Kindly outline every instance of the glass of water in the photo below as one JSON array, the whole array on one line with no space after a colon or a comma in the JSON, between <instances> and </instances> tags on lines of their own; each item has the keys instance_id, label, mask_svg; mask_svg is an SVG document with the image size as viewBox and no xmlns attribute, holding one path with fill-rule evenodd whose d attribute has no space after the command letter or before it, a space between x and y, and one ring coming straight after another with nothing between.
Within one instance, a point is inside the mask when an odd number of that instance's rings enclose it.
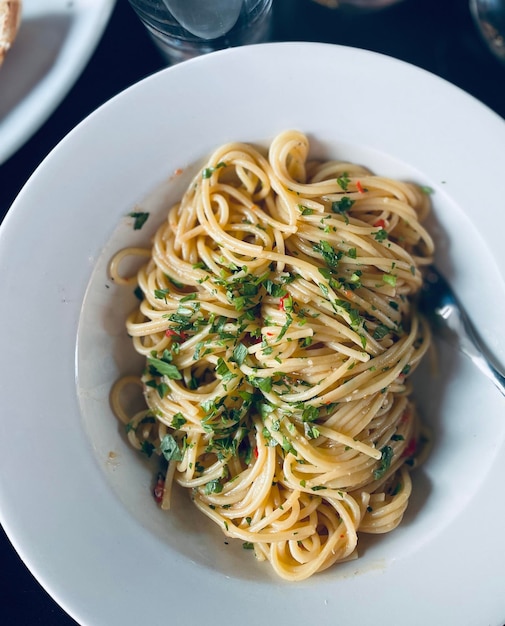
<instances>
[{"instance_id":1,"label":"glass of water","mask_svg":"<svg viewBox=\"0 0 505 626\"><path fill-rule=\"evenodd\" d=\"M225 48L266 41L270 38L272 0L128 0L144 25L166 61L171 64L177 63L196 56Z\"/></svg>"}]
</instances>

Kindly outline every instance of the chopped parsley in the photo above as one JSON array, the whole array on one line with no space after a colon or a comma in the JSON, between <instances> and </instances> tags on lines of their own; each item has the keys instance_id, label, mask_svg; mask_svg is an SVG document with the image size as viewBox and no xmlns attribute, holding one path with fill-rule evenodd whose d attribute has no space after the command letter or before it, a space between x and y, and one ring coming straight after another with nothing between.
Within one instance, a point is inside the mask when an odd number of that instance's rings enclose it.
<instances>
[{"instance_id":1,"label":"chopped parsley","mask_svg":"<svg viewBox=\"0 0 505 626\"><path fill-rule=\"evenodd\" d=\"M231 360L239 365L239 368L243 364L246 357L248 353L247 347L242 343L238 343L235 347L233 351L233 355Z\"/></svg>"},{"instance_id":2,"label":"chopped parsley","mask_svg":"<svg viewBox=\"0 0 505 626\"><path fill-rule=\"evenodd\" d=\"M374 234L374 236L375 240L379 242L383 242L388 239L389 235L388 231L383 228L382 228L372 234Z\"/></svg>"},{"instance_id":3,"label":"chopped parsley","mask_svg":"<svg viewBox=\"0 0 505 626\"><path fill-rule=\"evenodd\" d=\"M346 172L344 172L341 176L337 178L337 182L339 186L340 186L342 190L347 191L349 182L350 182L350 178Z\"/></svg>"},{"instance_id":4,"label":"chopped parsley","mask_svg":"<svg viewBox=\"0 0 505 626\"><path fill-rule=\"evenodd\" d=\"M355 201L347 196L343 196L340 200L334 201L332 202L331 207L332 212L339 214L343 216L346 224L350 223L349 222L348 213L355 202Z\"/></svg>"},{"instance_id":5,"label":"chopped parsley","mask_svg":"<svg viewBox=\"0 0 505 626\"><path fill-rule=\"evenodd\" d=\"M326 264L330 268L336 268L340 259L342 258L343 254L341 251L337 251L326 241L321 241L318 243L313 245L313 250L322 256Z\"/></svg>"},{"instance_id":6,"label":"chopped parsley","mask_svg":"<svg viewBox=\"0 0 505 626\"><path fill-rule=\"evenodd\" d=\"M134 222L133 226L134 230L139 230L143 227L147 220L149 216L149 213L145 212L130 212L127 216L134 218Z\"/></svg>"},{"instance_id":7,"label":"chopped parsley","mask_svg":"<svg viewBox=\"0 0 505 626\"><path fill-rule=\"evenodd\" d=\"M280 340L285 334L292 323L293 319L291 315L287 314L286 316L286 320L280 331L279 335L277 336L277 340Z\"/></svg>"},{"instance_id":8,"label":"chopped parsley","mask_svg":"<svg viewBox=\"0 0 505 626\"><path fill-rule=\"evenodd\" d=\"M375 480L382 478L386 473L391 465L391 461L393 457L393 450L390 446L386 445L381 450L381 458L379 467L374 471L373 476Z\"/></svg>"},{"instance_id":9,"label":"chopped parsley","mask_svg":"<svg viewBox=\"0 0 505 626\"><path fill-rule=\"evenodd\" d=\"M217 361L216 370L216 374L221 377L222 381L225 382L230 380L237 375L231 372L228 366L224 360L220 356Z\"/></svg>"},{"instance_id":10,"label":"chopped parsley","mask_svg":"<svg viewBox=\"0 0 505 626\"><path fill-rule=\"evenodd\" d=\"M175 439L172 435L167 433L163 438L160 443L160 451L168 462L173 461L181 461L183 457L182 453Z\"/></svg>"},{"instance_id":11,"label":"chopped parsley","mask_svg":"<svg viewBox=\"0 0 505 626\"><path fill-rule=\"evenodd\" d=\"M373 338L376 340L380 340L384 338L385 336L389 334L390 330L387 326L383 324L379 324L375 329L373 333Z\"/></svg>"},{"instance_id":12,"label":"chopped parsley","mask_svg":"<svg viewBox=\"0 0 505 626\"><path fill-rule=\"evenodd\" d=\"M302 216L312 215L314 212L314 210L310 208L300 204L299 203L298 208L300 211Z\"/></svg>"},{"instance_id":13,"label":"chopped parsley","mask_svg":"<svg viewBox=\"0 0 505 626\"><path fill-rule=\"evenodd\" d=\"M151 457L155 449L155 447L151 442L147 441L143 441L141 445L141 449L142 453L146 454L146 456Z\"/></svg>"},{"instance_id":14,"label":"chopped parsley","mask_svg":"<svg viewBox=\"0 0 505 626\"><path fill-rule=\"evenodd\" d=\"M175 413L172 419L172 424L171 424L174 429L178 429L182 427L187 421L185 417L183 416L181 412Z\"/></svg>"},{"instance_id":15,"label":"chopped parsley","mask_svg":"<svg viewBox=\"0 0 505 626\"><path fill-rule=\"evenodd\" d=\"M301 408L303 408L302 415L302 422L313 422L319 418L319 408L311 405L303 405L303 402Z\"/></svg>"},{"instance_id":16,"label":"chopped parsley","mask_svg":"<svg viewBox=\"0 0 505 626\"><path fill-rule=\"evenodd\" d=\"M358 310L352 307L349 302L342 300L337 300L332 303L334 308L336 312L340 314L342 312L338 309L344 309L348 314L350 318L350 322L352 330L357 330L361 324L362 320Z\"/></svg>"},{"instance_id":17,"label":"chopped parsley","mask_svg":"<svg viewBox=\"0 0 505 626\"><path fill-rule=\"evenodd\" d=\"M205 484L204 491L205 495L217 494L221 493L223 489L223 485L220 483L218 479L215 479Z\"/></svg>"},{"instance_id":18,"label":"chopped parsley","mask_svg":"<svg viewBox=\"0 0 505 626\"><path fill-rule=\"evenodd\" d=\"M169 388L167 384L162 382L158 384L156 380L150 380L145 382L146 386L152 387L152 388L156 389L161 399L163 399L167 394L169 390Z\"/></svg>"},{"instance_id":19,"label":"chopped parsley","mask_svg":"<svg viewBox=\"0 0 505 626\"><path fill-rule=\"evenodd\" d=\"M257 377L248 377L248 382L250 382L252 386L259 389L265 393L269 393L272 389L272 378L270 377L261 378Z\"/></svg>"},{"instance_id":20,"label":"chopped parsley","mask_svg":"<svg viewBox=\"0 0 505 626\"><path fill-rule=\"evenodd\" d=\"M280 446L284 449L283 450L294 455L295 457L298 454L296 450L293 446L289 439L285 436L283 436L283 440Z\"/></svg>"},{"instance_id":21,"label":"chopped parsley","mask_svg":"<svg viewBox=\"0 0 505 626\"><path fill-rule=\"evenodd\" d=\"M307 423L304 424L304 428L305 436L309 439L317 439L320 435L320 431L315 427Z\"/></svg>"},{"instance_id":22,"label":"chopped parsley","mask_svg":"<svg viewBox=\"0 0 505 626\"><path fill-rule=\"evenodd\" d=\"M167 300L166 298L169 293L170 293L170 289L155 289L154 291L154 295L156 299L163 299L167 304Z\"/></svg>"},{"instance_id":23,"label":"chopped parsley","mask_svg":"<svg viewBox=\"0 0 505 626\"><path fill-rule=\"evenodd\" d=\"M397 276L393 274L383 274L382 277L383 282L391 286L396 286L397 278Z\"/></svg>"},{"instance_id":24,"label":"chopped parsley","mask_svg":"<svg viewBox=\"0 0 505 626\"><path fill-rule=\"evenodd\" d=\"M165 376L170 379L177 380L181 379L182 376L177 367L172 362L172 354L167 350L165 350L161 358L153 356L147 358L147 362L150 367L150 373L155 376Z\"/></svg>"},{"instance_id":25,"label":"chopped parsley","mask_svg":"<svg viewBox=\"0 0 505 626\"><path fill-rule=\"evenodd\" d=\"M404 440L404 436L400 434L394 434L391 436L391 440L394 441L402 441Z\"/></svg>"},{"instance_id":26,"label":"chopped parsley","mask_svg":"<svg viewBox=\"0 0 505 626\"><path fill-rule=\"evenodd\" d=\"M206 179L210 178L215 171L220 168L226 167L226 163L224 162L219 162L216 166L204 168L202 171L202 179Z\"/></svg>"}]
</instances>

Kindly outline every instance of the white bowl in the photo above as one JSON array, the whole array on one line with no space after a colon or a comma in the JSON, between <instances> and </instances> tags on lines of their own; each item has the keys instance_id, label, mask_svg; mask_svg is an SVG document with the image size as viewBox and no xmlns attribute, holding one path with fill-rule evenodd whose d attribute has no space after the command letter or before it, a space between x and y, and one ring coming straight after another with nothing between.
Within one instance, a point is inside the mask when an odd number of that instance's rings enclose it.
<instances>
[{"instance_id":1,"label":"white bowl","mask_svg":"<svg viewBox=\"0 0 505 626\"><path fill-rule=\"evenodd\" d=\"M140 82L101 107L65 138L36 171L19 196L0 229L0 359L2 419L0 423L0 511L2 524L26 564L58 603L81 624L104 626L173 623L218 625L224 619L247 626L269 623L368 624L501 624L505 618L502 559L505 550L503 480L505 473L503 397L456 353L443 349L438 377L424 368L417 380L417 401L434 434L434 448L425 465L414 476L415 494L403 524L391 534L362 543L362 556L297 585L281 582L239 545L225 545L225 538L181 496L170 515L158 510L148 490L152 471L127 444L108 404L109 387L120 373L134 369L136 362L122 325L132 297L109 282L106 266L114 251L130 242L146 242L171 202L177 199L202 161L216 146L231 140L267 143L280 131L294 127L309 135L314 154L360 162L380 174L413 180L433 188L434 215L430 226L439 247L437 262L448 275L483 336L504 363L505 333L503 326L505 257L501 220L505 185L502 169L505 122L475 99L431 74L397 60L360 50L324 44L284 43L229 49L174 66ZM151 214L144 230L134 231L126 215L139 206Z\"/></svg>"}]
</instances>

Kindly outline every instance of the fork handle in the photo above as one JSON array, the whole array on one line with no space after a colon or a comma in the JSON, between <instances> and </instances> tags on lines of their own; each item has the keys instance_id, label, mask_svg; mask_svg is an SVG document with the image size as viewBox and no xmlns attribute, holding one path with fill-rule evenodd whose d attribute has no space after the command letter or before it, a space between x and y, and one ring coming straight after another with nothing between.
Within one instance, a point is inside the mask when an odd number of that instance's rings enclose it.
<instances>
[{"instance_id":1,"label":"fork handle","mask_svg":"<svg viewBox=\"0 0 505 626\"><path fill-rule=\"evenodd\" d=\"M505 396L505 376L494 364L488 355L487 351L482 342L479 338L473 326L468 318L461 314L460 317L459 340L460 349L487 378L491 380L501 393Z\"/></svg>"}]
</instances>

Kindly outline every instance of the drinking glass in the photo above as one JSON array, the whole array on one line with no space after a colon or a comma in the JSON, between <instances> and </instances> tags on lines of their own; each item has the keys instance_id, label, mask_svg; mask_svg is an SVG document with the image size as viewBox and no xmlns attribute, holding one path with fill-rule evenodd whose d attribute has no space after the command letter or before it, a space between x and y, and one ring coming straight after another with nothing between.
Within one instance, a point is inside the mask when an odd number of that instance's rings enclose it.
<instances>
[{"instance_id":1,"label":"drinking glass","mask_svg":"<svg viewBox=\"0 0 505 626\"><path fill-rule=\"evenodd\" d=\"M225 48L267 41L270 35L272 0L128 0L167 62L171 64L180 62L199 55Z\"/></svg>"}]
</instances>

